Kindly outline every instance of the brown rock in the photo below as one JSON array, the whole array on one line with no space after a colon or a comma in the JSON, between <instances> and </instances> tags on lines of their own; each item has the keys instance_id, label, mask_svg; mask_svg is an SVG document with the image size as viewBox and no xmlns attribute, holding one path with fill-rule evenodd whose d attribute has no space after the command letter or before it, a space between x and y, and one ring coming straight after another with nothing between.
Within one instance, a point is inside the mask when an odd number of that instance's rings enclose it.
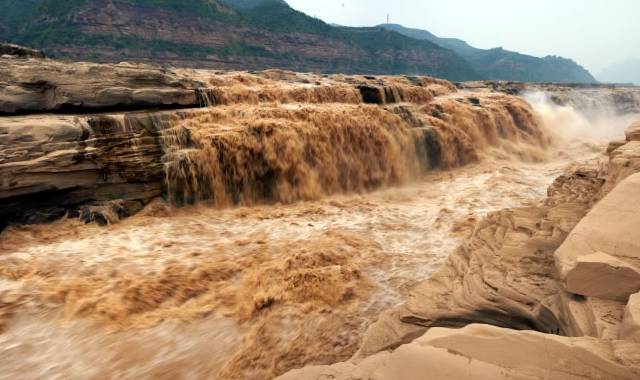
<instances>
[{"instance_id":1,"label":"brown rock","mask_svg":"<svg viewBox=\"0 0 640 380\"><path fill-rule=\"evenodd\" d=\"M629 176L640 171L640 141L630 141L610 153L610 160L606 170L606 174L607 180L602 189L602 195L598 198L602 198L607 194L622 181Z\"/></svg>"},{"instance_id":2,"label":"brown rock","mask_svg":"<svg viewBox=\"0 0 640 380\"><path fill-rule=\"evenodd\" d=\"M634 123L625 131L627 141L640 141L640 121L638 121Z\"/></svg>"},{"instance_id":3,"label":"brown rock","mask_svg":"<svg viewBox=\"0 0 640 380\"><path fill-rule=\"evenodd\" d=\"M628 141L626 140L613 140L608 144L606 152L609 154L613 152L619 148L625 145Z\"/></svg>"},{"instance_id":4,"label":"brown rock","mask_svg":"<svg viewBox=\"0 0 640 380\"><path fill-rule=\"evenodd\" d=\"M620 339L630 340L640 344L640 293L635 293L637 294L631 295L625 309L620 332Z\"/></svg>"},{"instance_id":5,"label":"brown rock","mask_svg":"<svg viewBox=\"0 0 640 380\"><path fill-rule=\"evenodd\" d=\"M640 345L629 342L605 342L590 338L568 338L528 331L517 331L484 325L471 325L458 330L441 328L430 329L426 334L409 344L400 347L391 353L385 352L374 355L359 362L348 362L327 366L310 367L292 371L280 377L281 380L360 379L393 380L397 379L418 380L485 379L490 380L505 379L609 379L637 379L640 375L640 357L636 354L640 349Z\"/></svg>"},{"instance_id":6,"label":"brown rock","mask_svg":"<svg viewBox=\"0 0 640 380\"><path fill-rule=\"evenodd\" d=\"M32 113L37 112L82 112L154 108L196 107L200 104L196 89L202 84L181 76L172 71L148 65L123 63L114 65L106 65L87 63L78 63L68 64L51 60L19 60L0 58L0 114Z\"/></svg>"},{"instance_id":7,"label":"brown rock","mask_svg":"<svg viewBox=\"0 0 640 380\"><path fill-rule=\"evenodd\" d=\"M640 271L633 266L616 258L601 252L597 252L592 254L578 257L574 266L567 271L566 278L566 287L569 292L580 295L614 300L625 301L632 294L640 290Z\"/></svg>"},{"instance_id":8,"label":"brown rock","mask_svg":"<svg viewBox=\"0 0 640 380\"><path fill-rule=\"evenodd\" d=\"M567 326L565 332L566 336L588 336L595 337L606 340L618 340L620 325L624 311L625 303L617 301L591 297L578 296L560 290L558 299L553 303L557 305L557 311L558 319L564 321L564 325Z\"/></svg>"},{"instance_id":9,"label":"brown rock","mask_svg":"<svg viewBox=\"0 0 640 380\"><path fill-rule=\"evenodd\" d=\"M124 116L94 116L80 117L51 115L3 118L0 128L0 219L4 222L36 223L50 221L64 215L67 211L85 203L117 200L146 202L160 195L163 174L160 160L161 150L154 124L149 121L149 115L143 113ZM162 118L157 113L155 118Z\"/></svg>"},{"instance_id":10,"label":"brown rock","mask_svg":"<svg viewBox=\"0 0 640 380\"><path fill-rule=\"evenodd\" d=\"M555 275L553 253L573 227L587 211L590 199L598 192L601 183L597 178L597 173L582 170L577 175L562 177L549 189L552 196L545 207L507 210L492 214L478 224L471 237L449 257L440 270L419 285L411 292L405 305L396 309L397 317L395 325L410 324L425 327L460 327L472 323L483 323L518 329L529 329L557 333L562 332L567 333L572 327L559 318L557 294L561 291ZM406 342L407 336L394 333L403 332L407 329L395 326L392 320L373 324L366 333L361 351L365 355ZM380 344L381 339L371 339L378 336L386 336L386 344Z\"/></svg>"},{"instance_id":11,"label":"brown rock","mask_svg":"<svg viewBox=\"0 0 640 380\"><path fill-rule=\"evenodd\" d=\"M640 263L640 242L637 237L640 230L640 204L637 200L640 193L640 174L633 174L624 180L599 202L575 228L555 253L556 266L569 291L588 293L583 295L597 296L619 300L624 299L637 291L639 286L637 268Z\"/></svg>"}]
</instances>

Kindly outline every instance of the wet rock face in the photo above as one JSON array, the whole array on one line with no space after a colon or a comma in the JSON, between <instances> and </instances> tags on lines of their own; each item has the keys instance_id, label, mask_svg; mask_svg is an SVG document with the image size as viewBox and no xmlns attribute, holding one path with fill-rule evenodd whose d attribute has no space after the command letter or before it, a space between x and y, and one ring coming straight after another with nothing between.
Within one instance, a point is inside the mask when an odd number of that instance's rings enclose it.
<instances>
[{"instance_id":1,"label":"wet rock face","mask_svg":"<svg viewBox=\"0 0 640 380\"><path fill-rule=\"evenodd\" d=\"M232 73L184 70L168 70L146 65L103 65L84 63L69 64L48 60L20 60L0 58L0 113L13 115L0 118L0 197L2 222L37 223L50 221L69 213L86 221L104 224L129 215L160 194L177 206L205 201L221 206L304 200L340 192L368 191L385 185L403 183L421 171L456 167L479 160L485 148L519 145L523 154L536 158L549 139L529 105L520 99L500 94L460 95L449 81L426 77L360 76L323 76L272 70L256 73ZM151 110L128 113L123 111L147 108ZM99 111L115 112L111 114L90 114ZM58 115L73 112L78 115Z\"/></svg>"},{"instance_id":2,"label":"wet rock face","mask_svg":"<svg viewBox=\"0 0 640 380\"><path fill-rule=\"evenodd\" d=\"M145 202L161 194L162 169L159 145L154 131L145 126L145 114L122 117L98 116L84 117L62 116L36 116L3 118L0 127L0 178L0 222L39 223L54 220L81 205L93 202L106 202L115 200Z\"/></svg>"},{"instance_id":3,"label":"wet rock face","mask_svg":"<svg viewBox=\"0 0 640 380\"><path fill-rule=\"evenodd\" d=\"M198 107L199 102L197 91L199 83L181 76L169 70L147 65L128 64L104 65L85 63L68 64L50 60L18 60L0 57L0 115L35 113L41 112L80 113L133 109L156 108Z\"/></svg>"}]
</instances>

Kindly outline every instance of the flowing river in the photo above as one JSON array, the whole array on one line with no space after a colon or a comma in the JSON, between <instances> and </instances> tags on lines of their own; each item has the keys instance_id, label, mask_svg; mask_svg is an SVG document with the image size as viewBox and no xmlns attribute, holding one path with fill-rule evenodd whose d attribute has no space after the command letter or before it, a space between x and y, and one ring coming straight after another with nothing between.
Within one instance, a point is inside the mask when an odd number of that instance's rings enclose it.
<instances>
[{"instance_id":1,"label":"flowing river","mask_svg":"<svg viewBox=\"0 0 640 380\"><path fill-rule=\"evenodd\" d=\"M539 202L554 179L571 166L602 157L605 139L601 134L596 139L560 135L538 160L523 160L510 154L487 151L479 162L456 169L429 172L399 186L387 186L375 191L325 196L315 200L226 208L195 205L177 208L157 199L134 217L106 227L85 224L75 219L63 219L52 224L6 228L0 239L0 367L5 378L93 378L133 379L216 378L268 378L307 364L328 363L346 359L356 351L363 332L381 311L398 304L412 286L432 273L481 218L492 211ZM547 109L539 98L537 108L548 124L576 123L573 115L558 117L559 108Z\"/></svg>"}]
</instances>

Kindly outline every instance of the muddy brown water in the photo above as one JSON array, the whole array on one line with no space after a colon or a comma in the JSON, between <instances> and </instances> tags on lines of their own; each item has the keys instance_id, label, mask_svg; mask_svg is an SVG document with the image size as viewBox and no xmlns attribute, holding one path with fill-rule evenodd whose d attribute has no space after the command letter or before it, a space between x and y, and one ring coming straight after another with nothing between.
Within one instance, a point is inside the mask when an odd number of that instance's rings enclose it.
<instances>
[{"instance_id":1,"label":"muddy brown water","mask_svg":"<svg viewBox=\"0 0 640 380\"><path fill-rule=\"evenodd\" d=\"M434 272L481 218L491 211L541 202L550 183L571 166L602 158L604 136L598 135L598 142L584 142L584 130L593 127L570 111L541 100L535 115L522 100L492 94L484 95L480 109L459 96L438 98L424 107L380 107L340 103L326 108L310 105L223 106L197 112L162 127L167 193L172 204L202 203L178 208L157 199L136 216L102 228L67 219L48 225L5 228L0 237L0 379L265 379L308 364L326 364L347 359L356 351L363 333L381 311L400 303L414 285ZM539 116L548 126L567 131L569 126L577 126L544 151L548 138L538 122ZM418 151L432 137L441 149L430 152ZM428 163L417 160L428 152Z\"/></svg>"},{"instance_id":2,"label":"muddy brown water","mask_svg":"<svg viewBox=\"0 0 640 380\"><path fill-rule=\"evenodd\" d=\"M385 188L371 193L329 196L315 201L221 209L200 205L175 209L158 200L132 219L103 228L65 219L50 225L7 229L0 239L0 316L4 316L0 338L0 372L4 378L268 378L302 365L345 360L356 350L362 333L381 311L400 302L411 287L434 271L481 217L491 211L537 202L544 196L548 185L571 164L598 157L602 145L576 144L551 149L544 162L526 163L507 157L486 157L480 164L428 174L403 186Z\"/></svg>"}]
</instances>

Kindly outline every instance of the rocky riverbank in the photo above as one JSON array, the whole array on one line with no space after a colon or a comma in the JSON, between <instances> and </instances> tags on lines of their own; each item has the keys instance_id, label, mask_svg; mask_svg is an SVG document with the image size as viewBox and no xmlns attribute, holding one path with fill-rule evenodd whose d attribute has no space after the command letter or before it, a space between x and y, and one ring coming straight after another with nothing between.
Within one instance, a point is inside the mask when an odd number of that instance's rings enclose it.
<instances>
[{"instance_id":1,"label":"rocky riverbank","mask_svg":"<svg viewBox=\"0 0 640 380\"><path fill-rule=\"evenodd\" d=\"M479 378L530 377L631 379L638 377L638 314L635 201L640 164L638 124L629 129L626 138L609 144L607 161L575 167L551 184L545 202L535 202L567 163L601 155L602 145L558 138L557 127L522 98L496 91L457 89L452 83L429 77L318 75L283 71L227 72L163 68L150 65L67 63L32 57L26 53L0 57L0 251L0 369L12 377L35 378L83 373L102 378L273 378L295 368L351 360L334 366L309 367L284 375L289 378L424 378L425 371L444 379L472 373ZM469 238L448 257L444 257L469 233ZM376 317L405 298L407 302Z\"/></svg>"},{"instance_id":2,"label":"rocky riverbank","mask_svg":"<svg viewBox=\"0 0 640 380\"><path fill-rule=\"evenodd\" d=\"M638 299L640 295L639 242L636 232L640 227L640 212L637 199L640 191L640 146L636 133L639 125L635 124L628 129L626 141L612 150L608 161L599 166L583 167L557 179L549 189L546 201L538 207L517 208L494 213L478 224L470 237L452 254L440 270L415 288L402 306L385 312L368 330L359 351L350 361L332 366L306 368L288 373L282 379L363 378L390 379L396 378L419 379L427 374L434 379L466 378L483 379L515 378L588 379L634 379L640 376L640 347L638 337Z\"/></svg>"}]
</instances>

